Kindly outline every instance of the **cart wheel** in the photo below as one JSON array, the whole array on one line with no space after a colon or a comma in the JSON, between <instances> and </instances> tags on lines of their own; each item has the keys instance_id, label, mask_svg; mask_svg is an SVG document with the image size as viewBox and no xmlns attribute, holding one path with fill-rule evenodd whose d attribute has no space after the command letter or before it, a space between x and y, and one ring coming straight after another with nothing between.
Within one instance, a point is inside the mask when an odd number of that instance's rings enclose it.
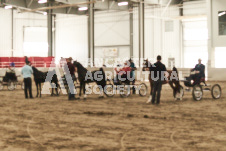
<instances>
[{"instance_id":1,"label":"cart wheel","mask_svg":"<svg viewBox=\"0 0 226 151\"><path fill-rule=\"evenodd\" d=\"M11 81L9 81L8 84L8 90L12 91L13 90L17 87L16 86L15 82Z\"/></svg>"},{"instance_id":2,"label":"cart wheel","mask_svg":"<svg viewBox=\"0 0 226 151\"><path fill-rule=\"evenodd\" d=\"M219 99L221 96L221 88L219 84L214 84L216 85L213 85L211 90L211 94L214 99Z\"/></svg>"},{"instance_id":3,"label":"cart wheel","mask_svg":"<svg viewBox=\"0 0 226 151\"><path fill-rule=\"evenodd\" d=\"M115 88L113 84L107 84L104 89L104 92L107 97L113 97L115 94Z\"/></svg>"},{"instance_id":4,"label":"cart wheel","mask_svg":"<svg viewBox=\"0 0 226 151\"><path fill-rule=\"evenodd\" d=\"M0 83L0 90L2 90L4 86L3 85L1 81Z\"/></svg>"},{"instance_id":5,"label":"cart wheel","mask_svg":"<svg viewBox=\"0 0 226 151\"><path fill-rule=\"evenodd\" d=\"M203 93L202 87L199 85L195 85L193 88L192 95L194 100L199 101L202 99Z\"/></svg>"},{"instance_id":6,"label":"cart wheel","mask_svg":"<svg viewBox=\"0 0 226 151\"><path fill-rule=\"evenodd\" d=\"M25 90L24 89L24 82L22 82L21 87L21 89Z\"/></svg>"},{"instance_id":7,"label":"cart wheel","mask_svg":"<svg viewBox=\"0 0 226 151\"><path fill-rule=\"evenodd\" d=\"M147 95L147 85L145 83L141 83L139 86L139 95L143 97Z\"/></svg>"},{"instance_id":8,"label":"cart wheel","mask_svg":"<svg viewBox=\"0 0 226 151\"><path fill-rule=\"evenodd\" d=\"M124 98L129 96L130 94L130 85L122 84L121 86L123 87L120 87L120 96Z\"/></svg>"}]
</instances>

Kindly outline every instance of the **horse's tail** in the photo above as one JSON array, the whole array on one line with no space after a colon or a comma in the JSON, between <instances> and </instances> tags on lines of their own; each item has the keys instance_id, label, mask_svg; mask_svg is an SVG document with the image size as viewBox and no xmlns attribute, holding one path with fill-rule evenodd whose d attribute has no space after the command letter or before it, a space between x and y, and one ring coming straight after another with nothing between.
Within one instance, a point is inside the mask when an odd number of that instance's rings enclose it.
<instances>
[{"instance_id":1,"label":"horse's tail","mask_svg":"<svg viewBox=\"0 0 226 151\"><path fill-rule=\"evenodd\" d=\"M104 89L104 88L106 85L106 76L103 68L101 68L98 70L102 72L101 73L103 77L98 83L100 83L97 85L101 85L103 89Z\"/></svg>"},{"instance_id":2,"label":"horse's tail","mask_svg":"<svg viewBox=\"0 0 226 151\"><path fill-rule=\"evenodd\" d=\"M105 73L103 68L102 67L98 70L102 72L103 78L105 81Z\"/></svg>"},{"instance_id":3,"label":"horse's tail","mask_svg":"<svg viewBox=\"0 0 226 151\"><path fill-rule=\"evenodd\" d=\"M173 71L176 71L178 75L178 71L176 67L173 67Z\"/></svg>"},{"instance_id":4,"label":"horse's tail","mask_svg":"<svg viewBox=\"0 0 226 151\"><path fill-rule=\"evenodd\" d=\"M99 70L103 72L104 72L103 68L101 67Z\"/></svg>"},{"instance_id":5,"label":"horse's tail","mask_svg":"<svg viewBox=\"0 0 226 151\"><path fill-rule=\"evenodd\" d=\"M178 78L179 81L178 71L176 67L174 66L172 71L176 72L176 74Z\"/></svg>"},{"instance_id":6,"label":"horse's tail","mask_svg":"<svg viewBox=\"0 0 226 151\"><path fill-rule=\"evenodd\" d=\"M176 67L173 67L173 71L177 72L176 73L177 79L175 85L178 92L179 92L180 87L181 85L180 84L179 75L178 71Z\"/></svg>"}]
</instances>

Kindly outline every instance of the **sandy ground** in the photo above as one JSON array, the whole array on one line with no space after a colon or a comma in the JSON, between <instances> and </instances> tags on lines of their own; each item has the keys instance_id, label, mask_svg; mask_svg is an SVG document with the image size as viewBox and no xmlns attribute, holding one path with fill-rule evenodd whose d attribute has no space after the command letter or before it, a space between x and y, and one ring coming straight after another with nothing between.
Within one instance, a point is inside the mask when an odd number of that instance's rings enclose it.
<instances>
[{"instance_id":1,"label":"sandy ground","mask_svg":"<svg viewBox=\"0 0 226 151\"><path fill-rule=\"evenodd\" d=\"M66 95L54 96L45 95L41 98L37 98L30 100L25 100L23 92L20 88L14 91L4 90L0 92L0 150L21 151L26 150L30 151L61 150L100 150L142 150L165 151L171 150L175 151L184 150L199 150L207 151L226 150L226 101L225 92L226 83L219 82L223 89L223 94L221 100L213 100L209 92L204 92L204 97L202 101L193 101L191 92L186 92L183 101L175 101L172 95L172 90L167 86L163 87L161 102L160 106L146 105L147 97L141 97L138 95L133 95L127 98L122 98L118 95L111 98L98 99L98 95L89 95L87 101L68 101ZM33 95L37 94L33 86Z\"/></svg>"}]
</instances>

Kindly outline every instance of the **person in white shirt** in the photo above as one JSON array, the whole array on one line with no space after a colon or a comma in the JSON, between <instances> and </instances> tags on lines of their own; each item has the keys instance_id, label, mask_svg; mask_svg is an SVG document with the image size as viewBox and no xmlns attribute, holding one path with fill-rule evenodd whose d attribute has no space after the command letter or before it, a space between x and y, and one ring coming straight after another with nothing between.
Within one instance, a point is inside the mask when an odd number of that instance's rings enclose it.
<instances>
[{"instance_id":1,"label":"person in white shirt","mask_svg":"<svg viewBox=\"0 0 226 151\"><path fill-rule=\"evenodd\" d=\"M24 79L24 86L25 98L28 99L28 91L29 89L29 94L30 98L33 98L32 93L32 84L31 77L33 73L33 71L30 65L29 66L30 62L29 61L25 63L27 64L24 66L23 67L21 71L22 74Z\"/></svg>"}]
</instances>

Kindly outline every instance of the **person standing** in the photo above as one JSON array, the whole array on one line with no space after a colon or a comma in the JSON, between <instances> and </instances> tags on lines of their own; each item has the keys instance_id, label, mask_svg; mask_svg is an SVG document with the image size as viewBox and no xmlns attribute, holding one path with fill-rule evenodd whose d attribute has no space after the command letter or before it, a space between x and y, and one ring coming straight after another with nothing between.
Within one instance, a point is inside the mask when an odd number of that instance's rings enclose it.
<instances>
[{"instance_id":1,"label":"person standing","mask_svg":"<svg viewBox=\"0 0 226 151\"><path fill-rule=\"evenodd\" d=\"M24 79L24 86L25 98L28 99L28 89L29 91L29 97L32 98L33 98L32 93L32 84L31 77L33 73L33 71L30 65L29 66L30 62L28 61L27 60L25 67L24 65L21 71L22 74Z\"/></svg>"},{"instance_id":2,"label":"person standing","mask_svg":"<svg viewBox=\"0 0 226 151\"><path fill-rule=\"evenodd\" d=\"M161 61L161 57L159 54L157 57L157 61L153 66L152 65L150 70L151 72L151 77L153 81L153 91L151 103L154 104L155 104L156 94L157 92L157 100L156 104L159 104L160 102L161 93L162 87L163 78L166 71L166 67L165 66Z\"/></svg>"},{"instance_id":3,"label":"person standing","mask_svg":"<svg viewBox=\"0 0 226 151\"><path fill-rule=\"evenodd\" d=\"M133 86L135 83L135 70L137 69L135 65L135 64L131 58L129 60L131 70L130 74L130 78L133 80L131 81ZM133 94L135 94L135 90L136 92L134 85L132 88L133 92Z\"/></svg>"},{"instance_id":4,"label":"person standing","mask_svg":"<svg viewBox=\"0 0 226 151\"><path fill-rule=\"evenodd\" d=\"M64 68L66 74L66 78L68 85L68 100L76 100L75 96L74 87L74 81L76 80L75 73L75 68L73 64L71 63L72 59L71 57L66 59L67 63L65 66L65 70Z\"/></svg>"}]
</instances>

